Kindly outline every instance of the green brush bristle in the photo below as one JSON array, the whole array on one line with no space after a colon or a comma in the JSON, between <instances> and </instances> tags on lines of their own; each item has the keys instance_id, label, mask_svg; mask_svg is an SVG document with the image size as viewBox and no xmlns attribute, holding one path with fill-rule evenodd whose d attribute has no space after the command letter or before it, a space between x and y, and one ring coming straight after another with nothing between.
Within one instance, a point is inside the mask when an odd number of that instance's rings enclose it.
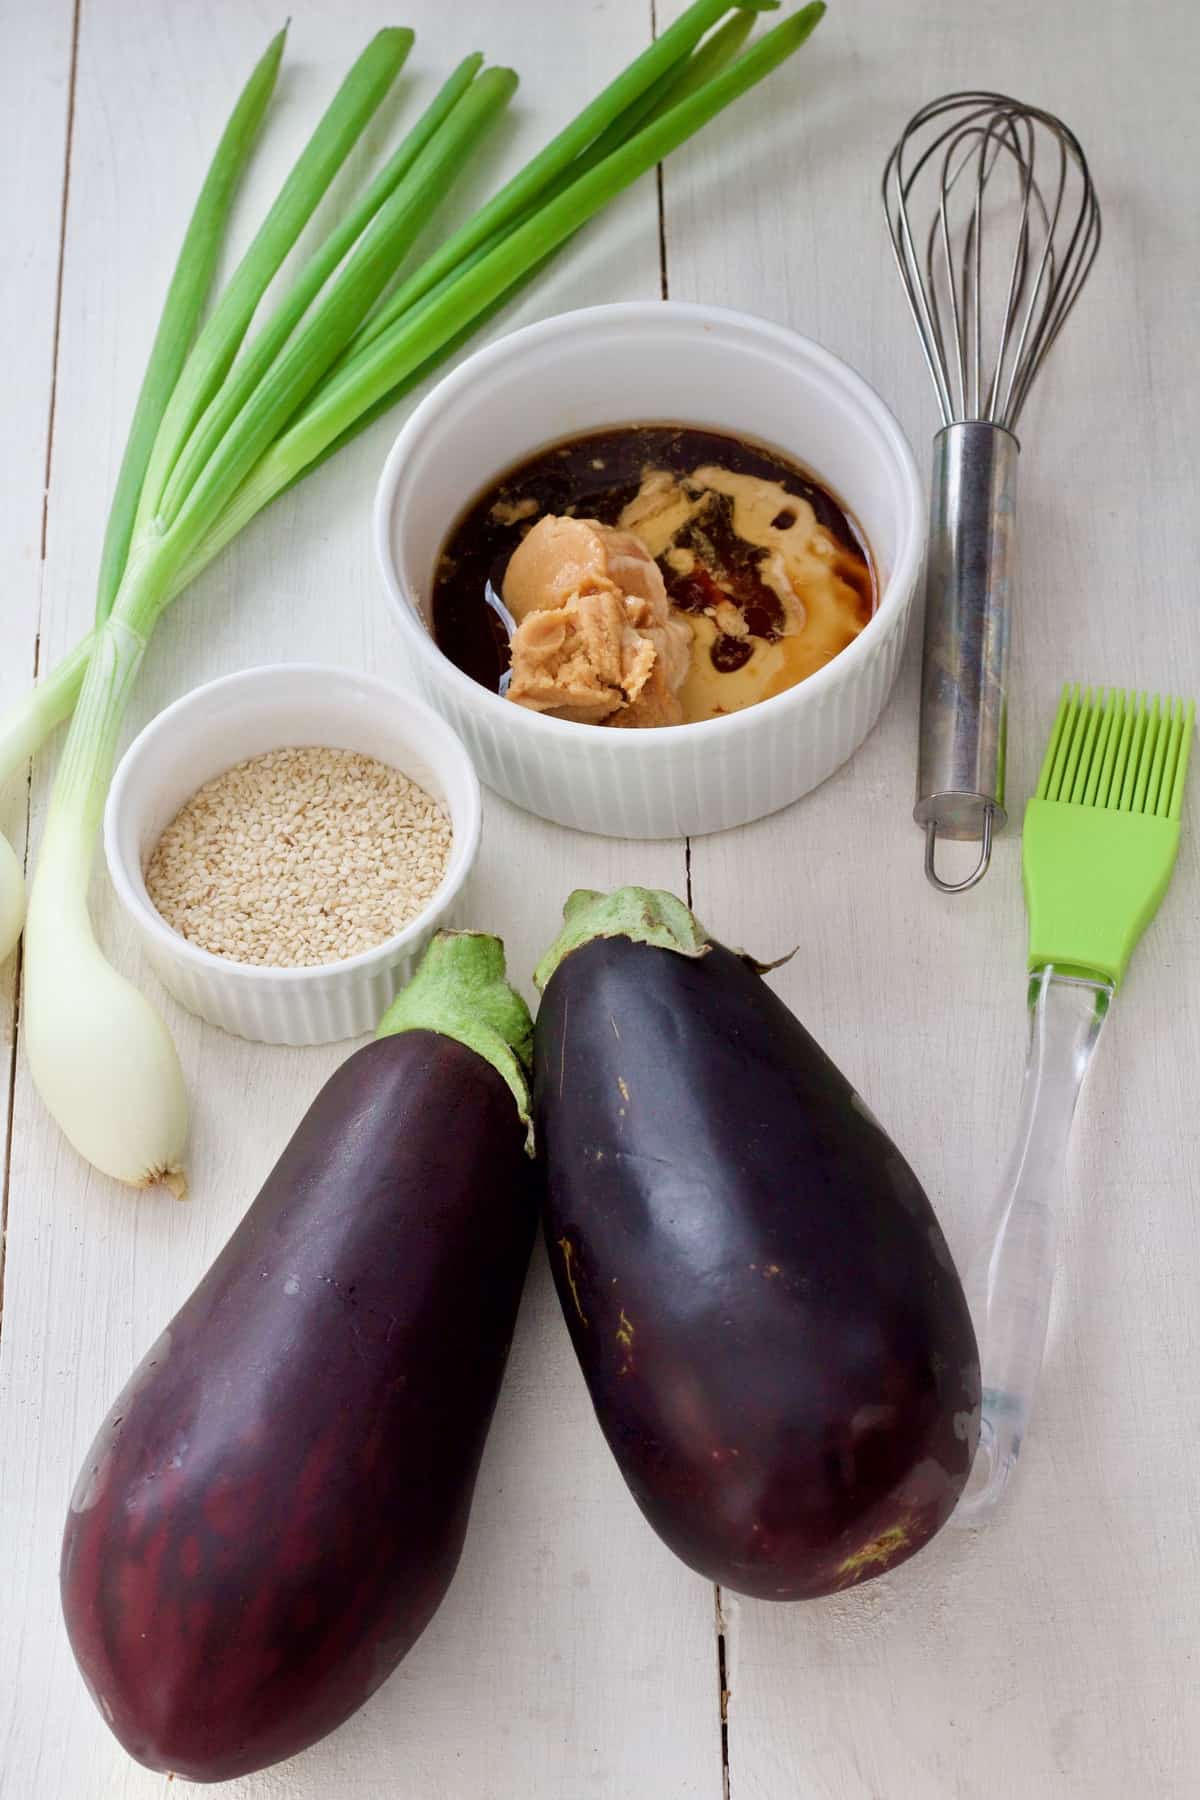
<instances>
[{"instance_id":1,"label":"green brush bristle","mask_svg":"<svg viewBox=\"0 0 1200 1800\"><path fill-rule=\"evenodd\" d=\"M1069 684L1064 690L1039 779L1038 799L1179 820L1195 714L1195 703L1110 689L1100 693Z\"/></svg>"},{"instance_id":2,"label":"green brush bristle","mask_svg":"<svg viewBox=\"0 0 1200 1800\"><path fill-rule=\"evenodd\" d=\"M1172 872L1178 846L1184 786L1195 718L1195 703L1113 689L1096 691L1065 687L1034 796L1026 809L1023 862L1030 927L1030 967L1053 965L1061 970L1119 983L1138 940L1160 902Z\"/></svg>"}]
</instances>

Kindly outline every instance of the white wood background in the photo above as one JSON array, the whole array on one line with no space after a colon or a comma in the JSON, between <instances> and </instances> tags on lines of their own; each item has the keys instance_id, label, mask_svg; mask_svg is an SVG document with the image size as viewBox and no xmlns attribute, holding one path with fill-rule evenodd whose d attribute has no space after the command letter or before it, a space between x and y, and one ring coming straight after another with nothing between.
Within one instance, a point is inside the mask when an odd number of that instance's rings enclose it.
<instances>
[{"instance_id":1,"label":"white wood background","mask_svg":"<svg viewBox=\"0 0 1200 1800\"><path fill-rule=\"evenodd\" d=\"M672 1559L642 1523L595 1429L539 1253L481 1480L463 1566L444 1608L400 1671L354 1721L314 1751L231 1790L263 1800L906 1800L1177 1799L1200 1793L1200 1367L1198 826L1196 777L1179 871L1111 1022L1081 1115L1047 1369L1016 1496L986 1532L946 1532L916 1563L845 1598L786 1609L719 1596ZM1088 292L1028 413L1021 480L1022 576L1013 673L1011 796L1027 795L1060 681L1067 677L1197 690L1200 509L1198 14L1187 0L839 0L800 60L666 167L661 198L668 293L749 308L817 336L880 387L925 459L935 412L886 249L876 188L887 145L915 105L951 86L997 86L1062 111L1089 149L1105 210L1105 244ZM76 639L89 616L105 508L171 257L224 113L283 9L257 0L1 0L4 238L0 289L0 704ZM82 1690L60 1626L55 1563L68 1486L112 1394L227 1236L316 1088L345 1052L262 1049L222 1037L158 996L178 1041L195 1105L191 1204L133 1198L87 1171L45 1119L25 1074L12 968L0 976L0 1122L7 1226L0 1364L0 1791L6 1800L132 1800L168 1789L123 1757ZM915 725L915 645L884 721L850 767L784 816L689 847L693 903L714 931L770 954L801 945L774 980L900 1139L931 1192L961 1264L969 1252L1014 1118L1023 1052L1023 920L1015 833L975 895L943 902L924 884L910 809ZM166 621L149 657L129 730L188 687L228 670L294 654L402 674L368 543L370 492L395 425L385 421L252 528ZM523 90L492 148L507 171L649 39L654 1L410 0L417 50L355 173L469 47L518 66ZM502 933L522 977L549 938L569 887L635 879L684 889L687 847L603 843L544 826L491 798L469 919ZM338 77L386 11L378 0L298 6L284 78L236 222L242 243ZM659 198L650 179L613 209L494 330L578 304L660 293ZM0 795L4 828L37 835L52 757L42 756L31 784ZM97 877L96 915L119 964L153 986ZM723 1745L718 1642L730 1695Z\"/></svg>"}]
</instances>

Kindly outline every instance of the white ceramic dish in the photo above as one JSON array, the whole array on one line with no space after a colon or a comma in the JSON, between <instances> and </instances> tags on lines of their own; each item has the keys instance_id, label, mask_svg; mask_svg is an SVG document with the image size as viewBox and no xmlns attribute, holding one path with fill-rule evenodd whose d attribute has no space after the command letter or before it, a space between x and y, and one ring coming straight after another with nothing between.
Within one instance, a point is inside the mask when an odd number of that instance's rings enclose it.
<instances>
[{"instance_id":1,"label":"white ceramic dish","mask_svg":"<svg viewBox=\"0 0 1200 1800\"><path fill-rule=\"evenodd\" d=\"M305 1045L339 1040L371 1031L455 901L477 854L481 822L481 794L470 758L449 726L409 694L364 674L313 665L292 664L246 670L195 689L159 714L125 752L110 789L104 824L105 853L114 889L141 936L147 956L163 984L186 1008L231 1033L258 1041ZM166 924L149 899L142 871L159 834L201 784L248 757L279 748L318 745L368 754L404 772L444 805L452 821L453 841L446 877L430 905L400 933L374 948L338 963L301 968L266 968L235 963L192 945Z\"/></svg>"},{"instance_id":2,"label":"white ceramic dish","mask_svg":"<svg viewBox=\"0 0 1200 1800\"><path fill-rule=\"evenodd\" d=\"M587 309L537 323L477 352L440 383L410 416L387 459L376 498L375 543L418 689L464 739L484 780L520 806L563 824L608 835L645 838L710 832L761 817L793 801L827 778L862 742L879 716L898 667L923 555L924 505L913 454L892 414L862 378L820 346L781 326L721 308L646 301ZM431 579L442 544L459 513L496 477L532 452L558 439L621 423L666 421L720 428L774 445L810 469L847 505L865 532L882 579L881 605L858 639L822 670L782 695L722 719L675 727L623 731L580 725L542 716L493 695L452 665L436 647L427 625Z\"/></svg>"}]
</instances>

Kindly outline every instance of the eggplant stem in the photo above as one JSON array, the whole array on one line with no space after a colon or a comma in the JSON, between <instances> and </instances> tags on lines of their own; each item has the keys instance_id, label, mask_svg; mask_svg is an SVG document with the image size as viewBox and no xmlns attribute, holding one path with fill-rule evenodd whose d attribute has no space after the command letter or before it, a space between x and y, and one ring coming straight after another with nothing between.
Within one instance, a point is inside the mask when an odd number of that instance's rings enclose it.
<instances>
[{"instance_id":1,"label":"eggplant stem","mask_svg":"<svg viewBox=\"0 0 1200 1800\"><path fill-rule=\"evenodd\" d=\"M428 1030L456 1040L486 1060L504 1080L515 1098L521 1122L527 1126L527 1145L532 1155L532 1132L529 1075L532 1064L533 1023L525 1002L508 982L502 940L485 933L444 931L435 935L410 981L399 993L382 1018L376 1034L379 1039L413 1030Z\"/></svg>"},{"instance_id":2,"label":"eggplant stem","mask_svg":"<svg viewBox=\"0 0 1200 1800\"><path fill-rule=\"evenodd\" d=\"M702 957L712 948L710 936L684 902L667 891L628 886L606 894L581 888L570 895L564 907L564 928L535 970L534 981L542 993L565 956L597 938L624 937L691 958Z\"/></svg>"}]
</instances>

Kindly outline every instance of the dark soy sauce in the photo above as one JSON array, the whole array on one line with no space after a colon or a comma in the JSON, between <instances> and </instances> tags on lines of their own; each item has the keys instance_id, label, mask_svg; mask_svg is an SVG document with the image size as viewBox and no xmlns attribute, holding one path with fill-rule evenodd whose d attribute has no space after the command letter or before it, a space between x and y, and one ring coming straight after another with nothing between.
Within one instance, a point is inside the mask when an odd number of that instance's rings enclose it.
<instances>
[{"instance_id":1,"label":"dark soy sauce","mask_svg":"<svg viewBox=\"0 0 1200 1800\"><path fill-rule=\"evenodd\" d=\"M840 575L854 590L862 624L874 611L876 595L870 555L862 535L830 492L778 452L726 434L688 426L636 425L595 432L554 445L515 467L478 497L456 523L444 545L435 577L432 608L434 641L454 664L484 686L497 691L510 663L505 625L485 597L488 582L499 596L508 560L530 526L546 513L591 518L612 526L638 493L646 470L666 470L682 481L700 466L715 464L735 474L763 477L810 504L818 522L844 553L838 563ZM659 561L673 605L687 612L702 612L729 597L741 608L751 636L769 641L779 636L784 617L779 597L759 579L757 563L763 552L740 538L732 529L732 501L715 495L700 528L685 527L675 540L680 548L695 548L696 562L686 575ZM752 643L720 633L709 651L716 669L732 672L749 659ZM781 529L794 522L780 513L775 521Z\"/></svg>"}]
</instances>

